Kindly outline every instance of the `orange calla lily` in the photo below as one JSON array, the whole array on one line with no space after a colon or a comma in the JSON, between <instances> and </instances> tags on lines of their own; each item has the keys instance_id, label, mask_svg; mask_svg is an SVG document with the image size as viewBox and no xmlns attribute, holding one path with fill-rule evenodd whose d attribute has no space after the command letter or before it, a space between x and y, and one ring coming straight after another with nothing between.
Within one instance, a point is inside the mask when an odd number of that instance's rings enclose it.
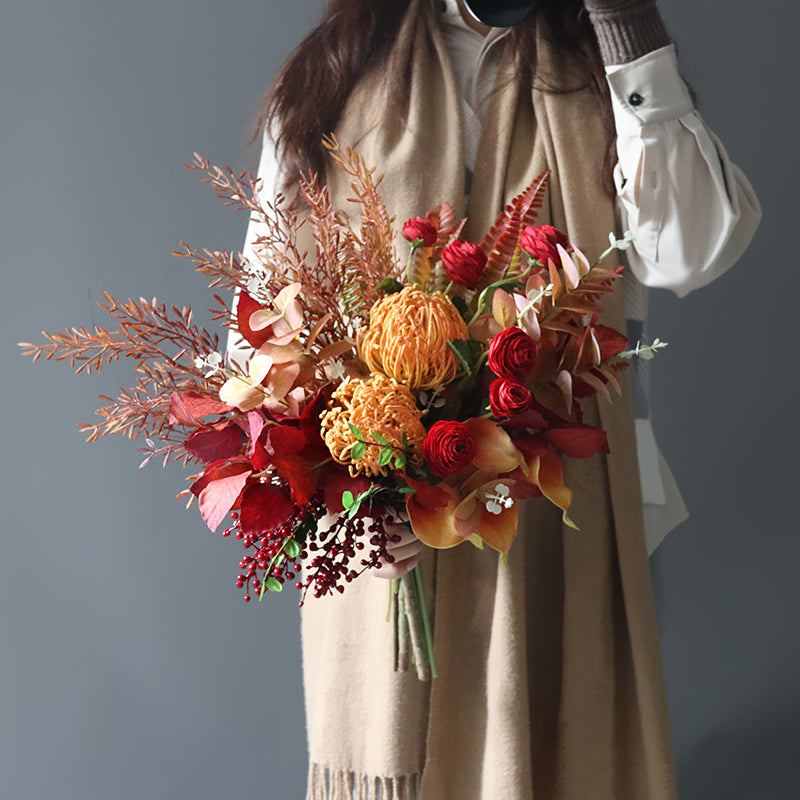
<instances>
[{"instance_id":1,"label":"orange calla lily","mask_svg":"<svg viewBox=\"0 0 800 800\"><path fill-rule=\"evenodd\" d=\"M552 451L548 449L540 454L532 456L528 462L530 469L530 480L538 485L544 495L563 511L562 519L565 524L577 530L577 526L569 517L567 513L574 493L563 482L563 465L560 458Z\"/></svg>"},{"instance_id":2,"label":"orange calla lily","mask_svg":"<svg viewBox=\"0 0 800 800\"><path fill-rule=\"evenodd\" d=\"M424 544L437 549L448 549L463 543L466 537L460 531L456 521L455 510L459 503L459 499L452 488L445 483L434 486L406 478L410 486L417 491L406 496L406 507L413 532Z\"/></svg>"},{"instance_id":3,"label":"orange calla lily","mask_svg":"<svg viewBox=\"0 0 800 800\"><path fill-rule=\"evenodd\" d=\"M489 546L506 556L516 536L519 511L516 499L508 506L495 503L487 503L486 498L496 494L499 486L502 483L510 494L514 481L493 479L481 485L460 503L454 512L458 527L466 538L475 534Z\"/></svg>"},{"instance_id":4,"label":"orange calla lily","mask_svg":"<svg viewBox=\"0 0 800 800\"><path fill-rule=\"evenodd\" d=\"M464 423L472 435L476 446L476 451L472 463L480 469L494 475L511 472L519 466L525 471L525 459L506 431L490 420L485 418L471 418Z\"/></svg>"}]
</instances>

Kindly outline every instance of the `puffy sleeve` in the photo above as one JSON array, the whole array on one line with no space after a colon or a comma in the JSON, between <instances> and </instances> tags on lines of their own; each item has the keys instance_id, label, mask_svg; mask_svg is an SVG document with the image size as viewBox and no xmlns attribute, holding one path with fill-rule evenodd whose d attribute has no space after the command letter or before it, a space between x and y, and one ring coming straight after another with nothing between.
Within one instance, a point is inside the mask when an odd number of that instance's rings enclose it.
<instances>
[{"instance_id":1,"label":"puffy sleeve","mask_svg":"<svg viewBox=\"0 0 800 800\"><path fill-rule=\"evenodd\" d=\"M257 176L262 182L259 192L259 197L262 203L271 202L278 192L280 176L277 155L273 139L266 131L263 137ZM226 350L229 359L242 369L253 352L251 347L235 330L229 330L227 339ZM254 261L255 257L253 246L256 240L262 233L263 223L251 216L246 231L244 244L241 252L244 260L250 262ZM238 298L238 291L231 306L235 315Z\"/></svg>"},{"instance_id":2,"label":"puffy sleeve","mask_svg":"<svg viewBox=\"0 0 800 800\"><path fill-rule=\"evenodd\" d=\"M636 237L627 254L631 271L643 286L670 289L681 298L724 273L741 257L751 240L761 219L761 206L742 170L730 161L723 145L701 118L677 69L674 45L670 44L625 64L606 67L617 129L618 163L613 174L618 195L617 208L621 230L630 229Z\"/></svg>"}]
</instances>

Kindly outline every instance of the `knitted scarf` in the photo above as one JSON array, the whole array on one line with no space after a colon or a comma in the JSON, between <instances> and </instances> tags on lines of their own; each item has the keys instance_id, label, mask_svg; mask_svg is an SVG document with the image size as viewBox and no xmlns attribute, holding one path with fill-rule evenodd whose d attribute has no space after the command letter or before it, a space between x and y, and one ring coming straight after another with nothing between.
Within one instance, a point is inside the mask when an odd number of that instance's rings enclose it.
<instances>
[{"instance_id":1,"label":"knitted scarf","mask_svg":"<svg viewBox=\"0 0 800 800\"><path fill-rule=\"evenodd\" d=\"M630 381L624 373L622 398L584 401L585 421L606 428L611 453L569 463L564 479L575 492L570 514L581 530L564 527L559 510L542 497L522 503L518 535L505 568L494 551L478 551L468 543L447 551L426 550L421 563L434 627L434 645L440 676L430 683L419 682L414 671L393 673L393 630L386 620L388 583L365 573L341 595L307 600L302 612L303 660L310 767L307 800L674 800L677 796L668 708L643 528ZM468 206L464 208L463 124L457 87L447 50L428 0L412 0L386 65L365 73L348 101L337 133L342 145L355 147L384 177L380 187L390 212L401 222L447 200L470 219L463 238L478 242L505 204L547 167L553 174L539 222L557 225L594 260L605 248L614 223L612 202L601 185L598 166L604 140L595 100L576 67L539 32L537 80L533 88L517 82L508 50L487 112ZM331 168L326 176L334 205L346 209L349 192L345 179ZM605 303L604 323L625 330L621 290Z\"/></svg>"}]
</instances>

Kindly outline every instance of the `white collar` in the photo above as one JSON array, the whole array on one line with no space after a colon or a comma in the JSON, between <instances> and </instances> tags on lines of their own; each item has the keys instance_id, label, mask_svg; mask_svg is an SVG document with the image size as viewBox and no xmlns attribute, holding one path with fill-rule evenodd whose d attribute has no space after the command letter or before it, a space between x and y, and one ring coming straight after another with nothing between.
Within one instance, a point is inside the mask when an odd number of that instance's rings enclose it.
<instances>
[{"instance_id":1,"label":"white collar","mask_svg":"<svg viewBox=\"0 0 800 800\"><path fill-rule=\"evenodd\" d=\"M485 36L469 26L463 18L459 9L457 0L432 0L443 25L450 26L457 28L470 34L478 40L483 40L482 50L486 50L497 41L507 35L511 28L492 28Z\"/></svg>"}]
</instances>

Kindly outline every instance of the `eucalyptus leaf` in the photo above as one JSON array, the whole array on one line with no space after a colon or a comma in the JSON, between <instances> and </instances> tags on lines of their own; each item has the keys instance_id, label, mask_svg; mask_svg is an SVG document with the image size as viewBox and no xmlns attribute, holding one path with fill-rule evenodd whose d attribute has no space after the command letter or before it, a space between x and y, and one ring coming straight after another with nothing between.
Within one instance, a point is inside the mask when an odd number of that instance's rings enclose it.
<instances>
[{"instance_id":1,"label":"eucalyptus leaf","mask_svg":"<svg viewBox=\"0 0 800 800\"><path fill-rule=\"evenodd\" d=\"M288 558L295 559L299 557L302 551L302 546L298 542L293 539L289 539L286 543L284 550Z\"/></svg>"},{"instance_id":2,"label":"eucalyptus leaf","mask_svg":"<svg viewBox=\"0 0 800 800\"><path fill-rule=\"evenodd\" d=\"M379 455L378 462L379 466L384 466L388 465L391 461L393 456L393 452L390 447L386 447L381 450Z\"/></svg>"},{"instance_id":3,"label":"eucalyptus leaf","mask_svg":"<svg viewBox=\"0 0 800 800\"><path fill-rule=\"evenodd\" d=\"M355 501L353 494L348 490L343 492L342 499L342 504L345 509L350 509L354 505Z\"/></svg>"},{"instance_id":4,"label":"eucalyptus leaf","mask_svg":"<svg viewBox=\"0 0 800 800\"><path fill-rule=\"evenodd\" d=\"M352 460L356 461L364 457L367 448L365 442L358 442L352 446L350 454Z\"/></svg>"}]
</instances>

